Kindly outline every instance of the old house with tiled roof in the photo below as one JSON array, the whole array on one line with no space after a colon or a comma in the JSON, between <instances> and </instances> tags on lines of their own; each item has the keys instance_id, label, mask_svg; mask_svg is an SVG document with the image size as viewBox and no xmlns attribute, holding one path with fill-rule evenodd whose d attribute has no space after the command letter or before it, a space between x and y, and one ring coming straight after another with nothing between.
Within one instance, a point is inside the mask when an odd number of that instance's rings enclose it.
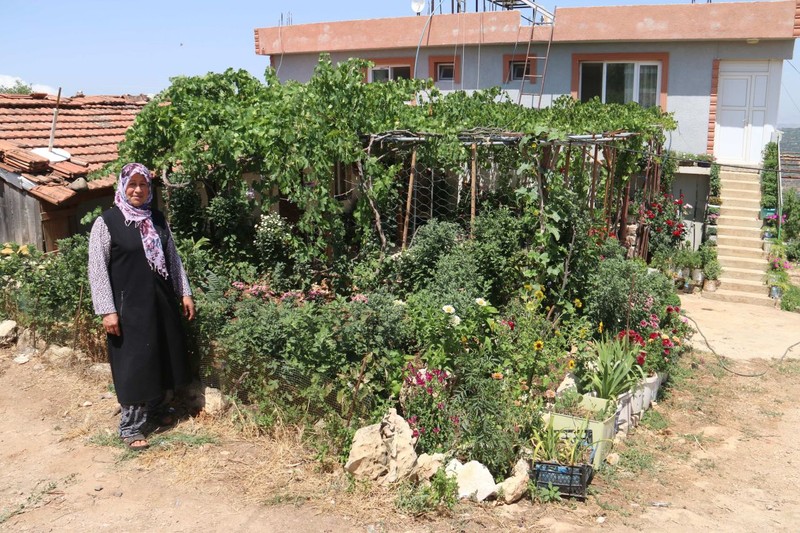
<instances>
[{"instance_id":1,"label":"old house with tiled roof","mask_svg":"<svg viewBox=\"0 0 800 533\"><path fill-rule=\"evenodd\" d=\"M329 53L334 63L354 57L370 60L375 64L365 75L366 82L404 77L431 78L442 91L483 89L500 85L511 100L527 106L545 106L564 94L583 100L595 97L607 102L658 105L675 115L680 127L670 135L669 149L699 154L707 152L723 163L752 165L760 163L762 147L770 140L776 126L783 60L792 58L794 41L800 34L800 0L706 3L560 8L553 14L526 0L484 0L475 3L469 2L416 2L424 16L414 16L255 28L255 53L269 56L281 80L308 81L321 52Z\"/></svg>"},{"instance_id":2,"label":"old house with tiled roof","mask_svg":"<svg viewBox=\"0 0 800 533\"><path fill-rule=\"evenodd\" d=\"M20 95L14 94L0 94L0 242L12 241L33 244L46 251L55 249L55 241L78 232L80 218L98 206L107 207L113 202L115 176L96 176L97 171L117 158L117 147L148 99L144 96L75 96L66 98L43 94Z\"/></svg>"}]
</instances>

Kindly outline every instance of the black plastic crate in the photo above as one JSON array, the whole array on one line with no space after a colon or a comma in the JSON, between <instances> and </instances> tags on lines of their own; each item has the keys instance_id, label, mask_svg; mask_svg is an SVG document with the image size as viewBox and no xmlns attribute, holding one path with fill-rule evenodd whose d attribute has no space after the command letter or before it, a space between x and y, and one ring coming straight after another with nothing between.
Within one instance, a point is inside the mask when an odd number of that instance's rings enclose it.
<instances>
[{"instance_id":1,"label":"black plastic crate","mask_svg":"<svg viewBox=\"0 0 800 533\"><path fill-rule=\"evenodd\" d=\"M570 497L582 500L586 499L587 487L592 475L593 470L591 464L569 465L563 465L555 463L543 462L535 462L532 476L537 488L542 488L547 489L551 483L553 487L557 487L562 497Z\"/></svg>"}]
</instances>

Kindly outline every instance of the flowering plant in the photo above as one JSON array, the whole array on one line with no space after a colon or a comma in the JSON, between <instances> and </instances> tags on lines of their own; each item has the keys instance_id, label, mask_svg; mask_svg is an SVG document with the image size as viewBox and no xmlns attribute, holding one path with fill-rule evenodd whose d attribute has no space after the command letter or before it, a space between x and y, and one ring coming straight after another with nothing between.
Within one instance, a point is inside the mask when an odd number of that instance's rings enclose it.
<instances>
[{"instance_id":1,"label":"flowering plant","mask_svg":"<svg viewBox=\"0 0 800 533\"><path fill-rule=\"evenodd\" d=\"M461 419L451 409L449 399L451 376L447 371L438 369L417 368L410 362L406 368L406 376L404 380L404 413L411 429L413 437L417 439L417 449L422 452L441 452L451 448L457 435Z\"/></svg>"},{"instance_id":2,"label":"flowering plant","mask_svg":"<svg viewBox=\"0 0 800 533\"><path fill-rule=\"evenodd\" d=\"M649 228L650 232L649 241L649 248L652 253L677 248L684 238L687 232L687 226L682 222L683 209L685 202L682 193L677 199L671 194L664 194L651 202L642 204L639 211L640 218Z\"/></svg>"}]
</instances>

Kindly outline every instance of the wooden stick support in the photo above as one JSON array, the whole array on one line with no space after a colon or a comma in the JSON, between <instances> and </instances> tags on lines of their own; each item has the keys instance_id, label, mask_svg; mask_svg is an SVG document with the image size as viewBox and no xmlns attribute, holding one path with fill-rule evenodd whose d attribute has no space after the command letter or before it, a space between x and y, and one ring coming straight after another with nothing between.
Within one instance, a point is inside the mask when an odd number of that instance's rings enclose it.
<instances>
[{"instance_id":1,"label":"wooden stick support","mask_svg":"<svg viewBox=\"0 0 800 533\"><path fill-rule=\"evenodd\" d=\"M409 220L410 220L414 186L416 159L416 146L412 150L410 174L409 178L407 198L405 214L403 225L402 244L402 249L406 249L409 225Z\"/></svg>"},{"instance_id":2,"label":"wooden stick support","mask_svg":"<svg viewBox=\"0 0 800 533\"><path fill-rule=\"evenodd\" d=\"M476 192L477 170L477 144L472 142L471 149L471 207L470 230L470 238L474 237L474 227L476 215Z\"/></svg>"}]
</instances>

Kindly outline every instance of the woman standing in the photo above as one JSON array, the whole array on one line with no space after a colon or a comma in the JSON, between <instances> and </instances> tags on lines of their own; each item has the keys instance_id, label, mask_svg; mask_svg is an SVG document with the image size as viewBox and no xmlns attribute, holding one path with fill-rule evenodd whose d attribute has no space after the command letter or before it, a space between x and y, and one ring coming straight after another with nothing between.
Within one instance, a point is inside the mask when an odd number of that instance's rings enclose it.
<instances>
[{"instance_id":1,"label":"woman standing","mask_svg":"<svg viewBox=\"0 0 800 533\"><path fill-rule=\"evenodd\" d=\"M109 360L118 401L121 405L120 436L130 449L139 450L149 447L144 434L146 424L168 425L174 422L163 406L166 391L188 383L191 378L186 355L184 333L177 299L181 300L183 314L191 321L196 315L187 277L164 215L150 206L153 199L150 170L138 163L130 163L124 166L119 176L113 207L96 219L91 231L89 245L89 279L95 313L100 314L107 334Z\"/></svg>"}]
</instances>

